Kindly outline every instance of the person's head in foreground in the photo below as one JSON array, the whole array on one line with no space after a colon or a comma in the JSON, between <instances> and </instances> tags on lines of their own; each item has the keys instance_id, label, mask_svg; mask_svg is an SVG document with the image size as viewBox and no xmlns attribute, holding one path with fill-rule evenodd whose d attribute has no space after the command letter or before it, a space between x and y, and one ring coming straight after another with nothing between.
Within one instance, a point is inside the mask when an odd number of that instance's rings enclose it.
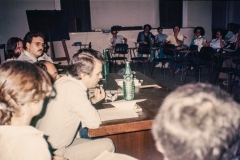
<instances>
[{"instance_id":1,"label":"person's head in foreground","mask_svg":"<svg viewBox=\"0 0 240 160\"><path fill-rule=\"evenodd\" d=\"M101 75L102 69L102 65L104 61L104 56L99 52L95 50L91 49L81 49L75 54L73 56L71 63L71 65L68 70L68 74L73 77L80 80L84 83L87 88L94 88L100 80L102 77L102 73Z\"/></svg>"},{"instance_id":2,"label":"person's head in foreground","mask_svg":"<svg viewBox=\"0 0 240 160\"><path fill-rule=\"evenodd\" d=\"M236 140L238 133L240 118L240 107L229 95L220 89L208 84L196 83L198 84L189 84L178 88L166 97L155 119L152 127L152 131L156 144L158 150L163 153L165 160L219 160L224 153L226 153Z\"/></svg>"},{"instance_id":3,"label":"person's head in foreground","mask_svg":"<svg viewBox=\"0 0 240 160\"><path fill-rule=\"evenodd\" d=\"M9 61L4 63L0 67L0 100L1 106L5 106L0 108L0 125L29 125L32 118L37 115L41 112L44 99L51 94L52 90L52 85L49 77L43 70L36 66L25 61Z\"/></svg>"}]
</instances>

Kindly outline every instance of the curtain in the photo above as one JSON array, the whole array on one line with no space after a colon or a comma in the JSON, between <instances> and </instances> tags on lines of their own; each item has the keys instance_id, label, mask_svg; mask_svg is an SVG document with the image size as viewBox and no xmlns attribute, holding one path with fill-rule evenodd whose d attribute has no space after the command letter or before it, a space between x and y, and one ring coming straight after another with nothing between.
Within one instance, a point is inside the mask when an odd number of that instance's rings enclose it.
<instances>
[{"instance_id":1,"label":"curtain","mask_svg":"<svg viewBox=\"0 0 240 160\"><path fill-rule=\"evenodd\" d=\"M90 0L61 0L60 2L61 6L61 10L65 13L69 23L70 29L69 27L70 32L86 32L91 31L91 25L90 6Z\"/></svg>"},{"instance_id":2,"label":"curtain","mask_svg":"<svg viewBox=\"0 0 240 160\"><path fill-rule=\"evenodd\" d=\"M176 24L182 27L182 20L183 4L183 0L159 0L159 8L160 26L166 28L172 28L173 25Z\"/></svg>"}]
</instances>

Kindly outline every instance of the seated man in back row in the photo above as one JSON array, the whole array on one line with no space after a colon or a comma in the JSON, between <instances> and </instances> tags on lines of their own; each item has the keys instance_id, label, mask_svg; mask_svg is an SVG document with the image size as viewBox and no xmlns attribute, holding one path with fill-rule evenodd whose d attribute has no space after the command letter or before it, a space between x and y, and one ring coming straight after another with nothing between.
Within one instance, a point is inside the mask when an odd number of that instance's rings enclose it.
<instances>
[{"instance_id":1,"label":"seated man in back row","mask_svg":"<svg viewBox=\"0 0 240 160\"><path fill-rule=\"evenodd\" d=\"M31 63L34 63L40 60L45 60L50 62L53 63L53 61L45 52L44 54L45 47L44 34L41 32L31 31L27 33L24 38L24 46L23 46L25 50L22 53L18 58L17 60L23 60L27 61Z\"/></svg>"},{"instance_id":2,"label":"seated man in back row","mask_svg":"<svg viewBox=\"0 0 240 160\"><path fill-rule=\"evenodd\" d=\"M36 126L39 130L43 131L48 138L48 141L55 151L54 154L60 156L65 157L71 160L88 159L93 159L105 151L114 152L114 146L111 140L107 138L92 140L81 138L75 138L77 132L80 124L84 127L93 129L98 128L101 123L100 117L97 111L92 105L100 101L106 97L103 88L95 89L94 96L89 99L87 92L87 89L91 88L95 88L102 76L101 74L102 70L102 65L104 58L101 53L91 49L83 49L78 51L73 57L72 64L69 69L67 75L57 80L54 84L56 91L56 97L49 102L47 108L45 115L38 122Z\"/></svg>"},{"instance_id":3,"label":"seated man in back row","mask_svg":"<svg viewBox=\"0 0 240 160\"><path fill-rule=\"evenodd\" d=\"M165 160L239 160L239 146L240 113L240 106L232 99L230 95L218 88L209 84L198 83L196 84L190 84L177 88L176 90L166 97L155 119L152 127L152 131L156 144L157 148L164 156ZM238 159L233 159L237 157Z\"/></svg>"}]
</instances>

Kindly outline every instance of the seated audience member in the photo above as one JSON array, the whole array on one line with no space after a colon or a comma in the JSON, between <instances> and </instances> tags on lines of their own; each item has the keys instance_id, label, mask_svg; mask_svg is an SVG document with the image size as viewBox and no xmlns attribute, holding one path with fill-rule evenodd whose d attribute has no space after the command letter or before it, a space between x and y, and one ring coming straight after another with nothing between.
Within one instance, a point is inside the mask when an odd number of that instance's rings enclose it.
<instances>
[{"instance_id":1,"label":"seated audience member","mask_svg":"<svg viewBox=\"0 0 240 160\"><path fill-rule=\"evenodd\" d=\"M165 42L165 43L169 43L175 45L177 47L181 46L183 43L183 38L184 38L182 34L180 32L180 26L178 25L174 25L173 28L173 33L168 36Z\"/></svg>"},{"instance_id":2,"label":"seated audience member","mask_svg":"<svg viewBox=\"0 0 240 160\"><path fill-rule=\"evenodd\" d=\"M0 142L1 146L0 153L0 159L5 160L15 160L19 159L23 160L52 160L51 155L48 148L48 144L43 137L43 132L36 129L29 125L32 118L37 115L41 112L43 106L43 102L45 98L50 96L52 91L52 86L49 78L46 73L39 68L32 64L27 62L17 61L10 61L3 63L0 67L0 134Z\"/></svg>"},{"instance_id":3,"label":"seated audience member","mask_svg":"<svg viewBox=\"0 0 240 160\"><path fill-rule=\"evenodd\" d=\"M41 60L37 62L34 64L41 68L48 73L51 78L51 79L53 83L61 77L61 75L59 75L57 70L53 63L50 62L45 60Z\"/></svg>"},{"instance_id":4,"label":"seated audience member","mask_svg":"<svg viewBox=\"0 0 240 160\"><path fill-rule=\"evenodd\" d=\"M203 46L204 40L206 43L206 41L203 36L204 36L205 32L204 28L200 26L196 27L194 30L195 36L190 45L197 45L198 47L198 51L200 51L200 50Z\"/></svg>"},{"instance_id":5,"label":"seated audience member","mask_svg":"<svg viewBox=\"0 0 240 160\"><path fill-rule=\"evenodd\" d=\"M139 44L139 48L150 48L153 46L151 45L155 43L154 42L155 36L149 31L153 28L148 24L145 24L143 27L144 30L138 33L137 41ZM150 57L150 62L153 58L153 52L151 52ZM143 49L146 51L149 51L147 50Z\"/></svg>"},{"instance_id":6,"label":"seated audience member","mask_svg":"<svg viewBox=\"0 0 240 160\"><path fill-rule=\"evenodd\" d=\"M57 93L55 98L50 100L45 115L38 122L36 126L39 130L43 131L48 136L48 140L55 151L54 154L60 156L65 157L71 160L86 159L93 159L105 151L114 152L114 146L111 140L107 138L104 138L93 140L75 137L80 123L83 128L85 127L93 129L98 128L101 123L100 117L97 111L92 104L95 104L105 98L105 93L103 89L104 88L96 89L93 97L89 98L87 93L87 89L96 87L99 81L102 77L101 73L102 69L102 65L104 58L100 52L90 49L86 49L80 50L75 54L71 62L72 63L68 71L67 75L57 80L54 84Z\"/></svg>"},{"instance_id":7,"label":"seated audience member","mask_svg":"<svg viewBox=\"0 0 240 160\"><path fill-rule=\"evenodd\" d=\"M154 121L152 128L152 132L155 140L157 149L162 153L167 160L221 160L222 158L225 160L230 160L234 155L230 148L235 146L234 142L240 143L236 141L238 139L240 119L240 106L234 101L230 95L218 88L209 84L198 83L196 84L190 84L182 86L178 88L165 98Z\"/></svg>"},{"instance_id":8,"label":"seated audience member","mask_svg":"<svg viewBox=\"0 0 240 160\"><path fill-rule=\"evenodd\" d=\"M235 46L235 50L237 50L240 46L240 28L238 31L238 36Z\"/></svg>"},{"instance_id":9,"label":"seated audience member","mask_svg":"<svg viewBox=\"0 0 240 160\"><path fill-rule=\"evenodd\" d=\"M160 27L158 27L157 30L158 33L155 37L155 46L158 46L159 47L163 44L167 37L167 35L162 33L163 31L164 30ZM164 58L163 51L164 50L160 49L158 55L159 58ZM159 63L154 67L160 67L160 68L162 67L162 63L161 62ZM163 67L166 67L166 63L165 66Z\"/></svg>"},{"instance_id":10,"label":"seated audience member","mask_svg":"<svg viewBox=\"0 0 240 160\"><path fill-rule=\"evenodd\" d=\"M225 40L226 41L234 35L233 30L233 25L235 24L231 23L228 23L227 28L228 30L224 38Z\"/></svg>"},{"instance_id":11,"label":"seated audience member","mask_svg":"<svg viewBox=\"0 0 240 160\"><path fill-rule=\"evenodd\" d=\"M203 45L205 46L209 46L216 50L217 52L221 51L219 50L225 46L225 42L222 38L222 33L219 31L217 31L216 34L216 38L211 40L211 41Z\"/></svg>"},{"instance_id":12,"label":"seated audience member","mask_svg":"<svg viewBox=\"0 0 240 160\"><path fill-rule=\"evenodd\" d=\"M45 53L43 52L45 48L44 35L43 33L34 31L31 31L26 34L24 38L24 49L25 49L22 54L18 57L18 60L23 60L27 61L31 63L34 63L40 60L44 60L49 61L53 63L52 59Z\"/></svg>"},{"instance_id":13,"label":"seated audience member","mask_svg":"<svg viewBox=\"0 0 240 160\"><path fill-rule=\"evenodd\" d=\"M115 46L117 44L122 44L124 41L125 45L127 42L127 38L126 38L121 35L117 35L118 33L119 32L115 29L113 28L115 27L112 27L111 32L111 33L113 36L110 40L110 44L111 42L112 46Z\"/></svg>"},{"instance_id":14,"label":"seated audience member","mask_svg":"<svg viewBox=\"0 0 240 160\"><path fill-rule=\"evenodd\" d=\"M6 46L7 52L7 57L5 57L7 61L8 60L14 60L18 58L23 51L23 40L17 37L11 37L7 42L7 48Z\"/></svg>"}]
</instances>

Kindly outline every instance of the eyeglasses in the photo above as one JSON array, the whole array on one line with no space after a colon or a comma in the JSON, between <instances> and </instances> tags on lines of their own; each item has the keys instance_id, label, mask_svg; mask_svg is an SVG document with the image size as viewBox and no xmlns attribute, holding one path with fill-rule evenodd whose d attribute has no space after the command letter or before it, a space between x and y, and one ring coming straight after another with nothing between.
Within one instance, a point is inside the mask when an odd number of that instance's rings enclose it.
<instances>
[{"instance_id":1,"label":"eyeglasses","mask_svg":"<svg viewBox=\"0 0 240 160\"><path fill-rule=\"evenodd\" d=\"M30 42L33 43L38 47L42 46L44 49L46 45L45 43L37 42Z\"/></svg>"}]
</instances>

